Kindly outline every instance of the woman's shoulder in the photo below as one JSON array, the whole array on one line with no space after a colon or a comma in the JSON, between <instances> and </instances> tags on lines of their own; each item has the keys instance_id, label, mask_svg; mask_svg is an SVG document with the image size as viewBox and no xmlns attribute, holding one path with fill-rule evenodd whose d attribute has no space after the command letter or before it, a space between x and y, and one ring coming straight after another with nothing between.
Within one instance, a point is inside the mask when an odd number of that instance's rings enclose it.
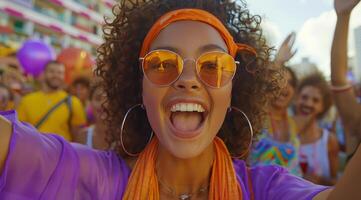
<instances>
[{"instance_id":1,"label":"woman's shoulder","mask_svg":"<svg viewBox=\"0 0 361 200\"><path fill-rule=\"evenodd\" d=\"M246 161L234 159L233 163L237 178L243 193L251 199L271 199L268 193L269 184L274 178L279 173L283 173L283 168L273 165L247 166Z\"/></svg>"},{"instance_id":2,"label":"woman's shoulder","mask_svg":"<svg viewBox=\"0 0 361 200\"><path fill-rule=\"evenodd\" d=\"M273 176L277 174L288 173L288 171L284 168L277 165L266 165L248 166L245 161L236 159L233 162L234 166L237 176L241 177L243 179L248 179L249 175L252 179L261 181L265 180L272 179Z\"/></svg>"},{"instance_id":3,"label":"woman's shoulder","mask_svg":"<svg viewBox=\"0 0 361 200\"><path fill-rule=\"evenodd\" d=\"M14 111L0 113L4 117L13 124L13 128L10 142L9 151L0 178L0 200L3 194L16 194L20 196L30 190L37 191L33 193L32 197L37 198L41 195L47 199L52 199L56 197L63 199L73 199L75 195L90 195L89 198L96 198L113 199L117 196L121 196L125 189L130 171L125 162L114 151L101 151L92 149L80 144L70 143L61 137L56 135L48 134L42 134L29 124L21 122L18 120ZM46 191L53 191L45 194ZM17 182L22 184L12 184Z\"/></svg>"},{"instance_id":4,"label":"woman's shoulder","mask_svg":"<svg viewBox=\"0 0 361 200\"><path fill-rule=\"evenodd\" d=\"M16 111L14 110L9 110L5 111L0 111L0 115L7 119L8 120L12 122L16 121L17 119L16 115L17 115Z\"/></svg>"},{"instance_id":5,"label":"woman's shoulder","mask_svg":"<svg viewBox=\"0 0 361 200\"><path fill-rule=\"evenodd\" d=\"M245 162L241 160L234 160L233 162L237 177L240 183L246 192L253 195L255 199L304 199L310 200L319 193L329 188L324 186L316 185L312 183L294 175L288 172L288 170L282 167L275 165L247 166Z\"/></svg>"}]
</instances>

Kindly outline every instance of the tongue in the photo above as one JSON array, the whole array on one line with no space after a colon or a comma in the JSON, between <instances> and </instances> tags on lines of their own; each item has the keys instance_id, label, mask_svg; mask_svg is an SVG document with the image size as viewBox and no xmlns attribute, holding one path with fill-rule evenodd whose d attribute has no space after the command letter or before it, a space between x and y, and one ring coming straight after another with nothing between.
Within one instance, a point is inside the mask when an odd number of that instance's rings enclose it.
<instances>
[{"instance_id":1,"label":"tongue","mask_svg":"<svg viewBox=\"0 0 361 200\"><path fill-rule=\"evenodd\" d=\"M176 112L172 114L172 122L175 128L182 131L191 131L196 130L199 126L201 122L202 118L201 114L197 112Z\"/></svg>"}]
</instances>

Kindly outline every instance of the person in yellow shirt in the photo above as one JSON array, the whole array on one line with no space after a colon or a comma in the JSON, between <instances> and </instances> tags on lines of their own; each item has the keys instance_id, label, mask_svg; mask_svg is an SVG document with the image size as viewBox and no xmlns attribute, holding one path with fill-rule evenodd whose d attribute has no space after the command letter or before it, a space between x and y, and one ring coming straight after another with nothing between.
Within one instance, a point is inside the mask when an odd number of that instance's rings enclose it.
<instances>
[{"instance_id":1,"label":"person in yellow shirt","mask_svg":"<svg viewBox=\"0 0 361 200\"><path fill-rule=\"evenodd\" d=\"M68 141L72 141L78 131L86 122L85 112L79 99L73 96L71 96L63 90L65 69L64 65L55 61L51 61L46 65L44 73L44 86L42 90L26 95L21 101L17 109L18 114L20 121L28 122L37 127L40 132L57 134L63 137Z\"/></svg>"}]
</instances>

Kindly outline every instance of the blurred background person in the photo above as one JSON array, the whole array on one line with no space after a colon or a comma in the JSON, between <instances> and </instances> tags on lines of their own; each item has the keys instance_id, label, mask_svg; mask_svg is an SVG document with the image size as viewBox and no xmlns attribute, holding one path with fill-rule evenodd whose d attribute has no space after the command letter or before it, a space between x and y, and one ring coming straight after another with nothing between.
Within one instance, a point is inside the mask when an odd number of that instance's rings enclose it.
<instances>
[{"instance_id":1,"label":"blurred background person","mask_svg":"<svg viewBox=\"0 0 361 200\"><path fill-rule=\"evenodd\" d=\"M82 102L83 108L86 114L86 117L87 125L91 125L91 124L95 123L94 111L90 105L90 96L89 98L90 92L91 82L90 77L86 76L79 76L74 79L69 87L69 93L75 96Z\"/></svg>"},{"instance_id":2,"label":"blurred background person","mask_svg":"<svg viewBox=\"0 0 361 200\"><path fill-rule=\"evenodd\" d=\"M89 78L85 76L79 76L72 81L70 88L70 93L78 98L82 103L85 109L87 107L89 102L90 84L90 78Z\"/></svg>"},{"instance_id":3,"label":"blurred background person","mask_svg":"<svg viewBox=\"0 0 361 200\"><path fill-rule=\"evenodd\" d=\"M27 95L22 99L17 109L19 120L31 123L42 132L47 133L54 133L64 137L67 141L72 141L74 136L80 129L80 128L86 124L85 113L82 104L78 98L70 95L63 90L65 68L63 64L55 61L51 61L45 66L43 86L41 90Z\"/></svg>"},{"instance_id":4,"label":"blurred background person","mask_svg":"<svg viewBox=\"0 0 361 200\"><path fill-rule=\"evenodd\" d=\"M90 89L89 97L90 105L88 105L92 108L94 115L94 124L88 127L81 130L75 140L76 142L84 144L89 147L92 148L105 150L108 149L108 144L106 140L106 126L104 122L105 112L103 108L103 104L104 104L106 99L105 94L101 86L97 80L92 85Z\"/></svg>"},{"instance_id":5,"label":"blurred background person","mask_svg":"<svg viewBox=\"0 0 361 200\"><path fill-rule=\"evenodd\" d=\"M319 121L329 109L332 104L332 99L331 92L327 83L323 76L317 72L316 74L312 74L304 78L299 85L296 101L296 114L295 119L299 129L299 138L301 143L299 155L300 163L305 178L315 183L323 185L334 185L336 181L339 163L338 158L338 154L339 148L336 136L327 129L321 128L319 125Z\"/></svg>"},{"instance_id":6,"label":"blurred background person","mask_svg":"<svg viewBox=\"0 0 361 200\"><path fill-rule=\"evenodd\" d=\"M274 164L282 166L288 169L292 173L298 176L302 176L298 160L298 152L300 143L297 134L297 130L295 122L288 113L288 109L293 99L294 94L297 87L297 77L291 68L285 66L285 62L292 58L296 51L291 51L295 40L295 34L291 33L285 40L278 51L274 64L278 67L285 69L282 75L286 82L279 96L276 96L269 106L268 114L266 120L265 127L262 134L259 137L257 142L252 149L250 156L251 165L270 165Z\"/></svg>"},{"instance_id":7,"label":"blurred background person","mask_svg":"<svg viewBox=\"0 0 361 200\"><path fill-rule=\"evenodd\" d=\"M2 111L11 110L9 102L10 102L11 96L11 92L9 88L5 85L1 83L0 84L0 111Z\"/></svg>"},{"instance_id":8,"label":"blurred background person","mask_svg":"<svg viewBox=\"0 0 361 200\"><path fill-rule=\"evenodd\" d=\"M9 102L8 108L11 109L15 109L18 105L23 95L26 91L24 90L24 86L26 83L26 79L23 75L21 71L17 68L7 65L2 65L0 68L0 83L2 83L7 86L11 93L11 98Z\"/></svg>"},{"instance_id":9,"label":"blurred background person","mask_svg":"<svg viewBox=\"0 0 361 200\"><path fill-rule=\"evenodd\" d=\"M291 68L285 67L286 71L285 75L287 80L287 84L283 89L280 96L276 97L271 103L263 132L259 137L257 142L252 150L250 158L252 165L269 165L276 164L285 167L293 174L299 176L303 176L299 166L298 155L300 143L298 137L296 125L292 117L288 113L288 108L293 98L296 87L297 80Z\"/></svg>"},{"instance_id":10,"label":"blurred background person","mask_svg":"<svg viewBox=\"0 0 361 200\"><path fill-rule=\"evenodd\" d=\"M5 55L4 52L2 56L0 56L0 68L5 67L10 67L17 70L21 71L22 69L20 64L16 56L16 50L14 49L10 50L12 51L8 51Z\"/></svg>"}]
</instances>

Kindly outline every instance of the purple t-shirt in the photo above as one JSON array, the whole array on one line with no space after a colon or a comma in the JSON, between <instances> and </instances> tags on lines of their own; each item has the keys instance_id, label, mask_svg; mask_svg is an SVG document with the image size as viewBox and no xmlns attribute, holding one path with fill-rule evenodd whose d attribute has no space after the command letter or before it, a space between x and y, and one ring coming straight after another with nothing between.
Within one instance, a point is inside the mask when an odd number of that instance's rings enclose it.
<instances>
[{"instance_id":1,"label":"purple t-shirt","mask_svg":"<svg viewBox=\"0 0 361 200\"><path fill-rule=\"evenodd\" d=\"M19 200L38 199L105 199L110 200L122 198L126 186L130 171L125 162L112 151L101 151L90 149L82 145L69 143L60 137L55 135L47 134L41 134L29 124L19 122L14 111L0 112L0 114L13 122L13 131L10 143L9 152L3 170L0 175L0 199L15 199ZM256 200L283 199L311 199L320 192L328 188L328 187L316 185L290 174L283 168L276 166L266 166L251 168L247 173L247 168L244 162L239 160L235 160L234 165L237 175L238 180L243 192L243 199L246 200L250 199L250 188L248 178L250 174L252 183L253 193Z\"/></svg>"}]
</instances>

